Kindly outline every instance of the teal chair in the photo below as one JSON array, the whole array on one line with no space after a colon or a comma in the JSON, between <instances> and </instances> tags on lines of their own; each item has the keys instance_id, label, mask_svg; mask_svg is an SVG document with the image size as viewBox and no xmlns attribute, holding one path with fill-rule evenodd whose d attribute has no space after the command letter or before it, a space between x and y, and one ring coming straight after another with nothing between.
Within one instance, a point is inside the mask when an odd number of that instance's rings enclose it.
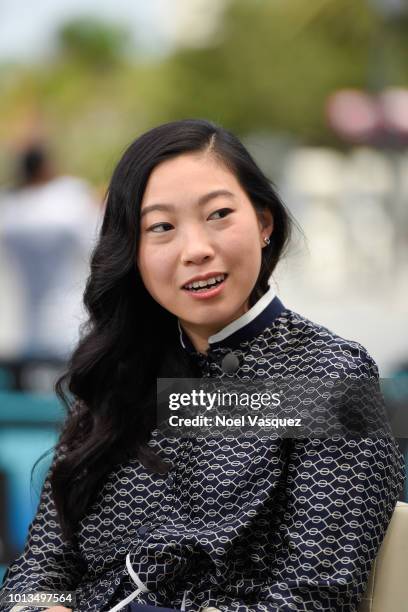
<instances>
[{"instance_id":1,"label":"teal chair","mask_svg":"<svg viewBox=\"0 0 408 612\"><path fill-rule=\"evenodd\" d=\"M28 527L36 511L43 482L52 458L52 451L37 466L31 484L31 471L35 463L43 454L52 449L57 441L59 426L64 417L64 412L58 400L52 396L33 395L28 393L0 391L0 469L6 474L7 482L7 503L6 510L9 527L8 531L11 545L15 551L20 551L23 547L26 538Z\"/></svg>"}]
</instances>

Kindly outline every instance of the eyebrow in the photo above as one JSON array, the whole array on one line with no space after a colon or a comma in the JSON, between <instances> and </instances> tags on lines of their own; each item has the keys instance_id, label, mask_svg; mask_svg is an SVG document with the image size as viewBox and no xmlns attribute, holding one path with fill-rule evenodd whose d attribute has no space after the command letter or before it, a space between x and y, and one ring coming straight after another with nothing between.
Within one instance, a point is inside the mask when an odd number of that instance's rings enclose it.
<instances>
[{"instance_id":1,"label":"eyebrow","mask_svg":"<svg viewBox=\"0 0 408 612\"><path fill-rule=\"evenodd\" d=\"M235 197L233 193L227 190L223 189L219 189L207 193L201 196L197 202L199 206L203 205L207 203L214 198L222 196L231 198ZM155 203L150 205L143 208L140 215L140 219L144 216L149 212L156 210L163 211L174 210L174 205L167 203Z\"/></svg>"}]
</instances>

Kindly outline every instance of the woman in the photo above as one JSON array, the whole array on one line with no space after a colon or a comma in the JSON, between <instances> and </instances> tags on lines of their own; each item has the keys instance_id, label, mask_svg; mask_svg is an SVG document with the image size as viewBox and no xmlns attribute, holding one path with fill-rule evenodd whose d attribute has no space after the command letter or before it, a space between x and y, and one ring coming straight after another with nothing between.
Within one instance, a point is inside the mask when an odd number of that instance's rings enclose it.
<instances>
[{"instance_id":1,"label":"woman","mask_svg":"<svg viewBox=\"0 0 408 612\"><path fill-rule=\"evenodd\" d=\"M254 439L180 436L166 437L156 426L156 381L158 377L224 379L247 382L294 374L375 381L378 376L376 365L361 345L341 338L284 307L267 282L287 244L291 219L272 187L236 136L206 121L187 120L162 125L142 135L126 151L112 176L99 243L94 252L84 300L90 316L89 325L57 390L63 398L65 382L76 401L71 407L24 551L6 574L3 592L76 591L75 611L143 610L147 606L197 611L210 606L223 610L311 611L315 610L356 611L403 482L402 459L391 436L289 438L277 436Z\"/></svg>"}]
</instances>

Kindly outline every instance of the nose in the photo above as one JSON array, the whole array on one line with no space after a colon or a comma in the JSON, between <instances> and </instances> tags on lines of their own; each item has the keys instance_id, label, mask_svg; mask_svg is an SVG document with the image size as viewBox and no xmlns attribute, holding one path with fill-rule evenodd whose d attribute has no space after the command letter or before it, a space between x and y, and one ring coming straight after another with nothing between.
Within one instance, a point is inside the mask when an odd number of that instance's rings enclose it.
<instances>
[{"instance_id":1,"label":"nose","mask_svg":"<svg viewBox=\"0 0 408 612\"><path fill-rule=\"evenodd\" d=\"M214 248L210 241L208 236L204 230L196 230L194 231L189 231L184 238L183 242L181 259L183 264L187 265L190 264L194 264L198 265L206 261L211 260L214 256Z\"/></svg>"}]
</instances>

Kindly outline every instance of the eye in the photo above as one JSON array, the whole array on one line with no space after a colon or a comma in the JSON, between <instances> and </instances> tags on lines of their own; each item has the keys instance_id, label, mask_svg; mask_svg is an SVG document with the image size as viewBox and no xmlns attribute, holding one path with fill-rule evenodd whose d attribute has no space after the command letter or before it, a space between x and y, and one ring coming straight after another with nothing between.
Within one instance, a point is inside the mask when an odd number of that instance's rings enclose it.
<instances>
[{"instance_id":1,"label":"eye","mask_svg":"<svg viewBox=\"0 0 408 612\"><path fill-rule=\"evenodd\" d=\"M172 225L168 223L158 223L154 225L150 227L149 227L147 231L150 231L156 233L163 233L169 230L170 229L172 229ZM165 228L166 229L161 229L161 228Z\"/></svg>"},{"instance_id":2,"label":"eye","mask_svg":"<svg viewBox=\"0 0 408 612\"><path fill-rule=\"evenodd\" d=\"M233 212L232 209L228 208L223 208L216 211L210 215L210 218L214 218L219 219L223 218L232 212ZM214 217L214 215L219 215L218 217Z\"/></svg>"}]
</instances>

